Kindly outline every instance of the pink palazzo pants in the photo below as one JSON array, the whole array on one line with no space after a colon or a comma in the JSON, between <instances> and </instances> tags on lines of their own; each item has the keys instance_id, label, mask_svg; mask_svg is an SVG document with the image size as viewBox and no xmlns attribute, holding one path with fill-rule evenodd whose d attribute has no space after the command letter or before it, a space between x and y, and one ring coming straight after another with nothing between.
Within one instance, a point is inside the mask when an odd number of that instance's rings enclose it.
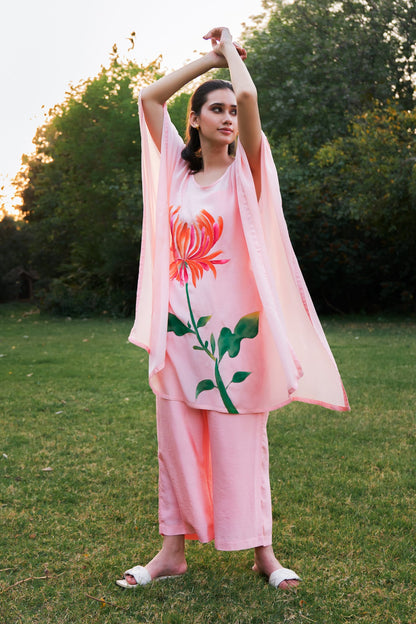
<instances>
[{"instance_id":1,"label":"pink palazzo pants","mask_svg":"<svg viewBox=\"0 0 416 624\"><path fill-rule=\"evenodd\" d=\"M215 547L219 550L237 550L270 545L272 541L272 523L267 430L268 413L242 414L230 414L192 408L180 401L174 401L156 397L159 453L159 527L161 535L184 535L189 539L198 539L202 542L215 541Z\"/></svg>"}]
</instances>

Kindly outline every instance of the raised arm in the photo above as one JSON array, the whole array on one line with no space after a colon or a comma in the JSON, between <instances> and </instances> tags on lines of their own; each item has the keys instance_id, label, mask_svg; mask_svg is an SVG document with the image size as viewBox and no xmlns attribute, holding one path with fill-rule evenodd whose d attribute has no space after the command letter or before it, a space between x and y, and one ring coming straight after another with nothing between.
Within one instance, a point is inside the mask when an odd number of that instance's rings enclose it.
<instances>
[{"instance_id":1,"label":"raised arm","mask_svg":"<svg viewBox=\"0 0 416 624\"><path fill-rule=\"evenodd\" d=\"M168 99L189 82L217 66L215 63L218 57L215 53L211 52L202 57L163 77L142 90L141 97L143 109L150 133L158 149L160 149L163 123L163 106Z\"/></svg>"},{"instance_id":2,"label":"raised arm","mask_svg":"<svg viewBox=\"0 0 416 624\"><path fill-rule=\"evenodd\" d=\"M230 32L227 28L215 28L205 35L204 39L211 39L214 53L224 56L230 72L231 79L237 102L239 139L247 155L257 192L257 197L260 197L261 187L260 157L261 137L261 124L257 100L257 89L244 63L245 54L241 54L241 49L232 40Z\"/></svg>"}]
</instances>

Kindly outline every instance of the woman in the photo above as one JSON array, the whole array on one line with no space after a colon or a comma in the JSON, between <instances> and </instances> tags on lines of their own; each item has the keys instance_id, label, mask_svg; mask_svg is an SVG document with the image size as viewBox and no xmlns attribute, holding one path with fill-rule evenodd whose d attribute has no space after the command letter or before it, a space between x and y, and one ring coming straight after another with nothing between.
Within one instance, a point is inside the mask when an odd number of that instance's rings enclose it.
<instances>
[{"instance_id":1,"label":"woman","mask_svg":"<svg viewBox=\"0 0 416 624\"><path fill-rule=\"evenodd\" d=\"M295 588L301 579L295 572L282 566L273 552L271 502L268 471L267 412L297 399L339 410L349 409L340 377L302 278L290 244L280 204L277 176L267 141L262 133L255 86L244 64L245 50L233 42L227 28L214 28L204 38L213 42L211 52L142 90L140 99L144 208L143 229L136 318L129 340L149 351L149 381L156 396L159 455L159 526L163 539L162 549L145 567L135 566L116 583L127 589L186 572L185 539L214 540L217 550L254 549L254 570L267 576L271 585L283 589ZM213 68L229 67L232 82L210 81L198 87L191 100L186 147L180 139L167 114L166 101L188 82Z\"/></svg>"}]
</instances>

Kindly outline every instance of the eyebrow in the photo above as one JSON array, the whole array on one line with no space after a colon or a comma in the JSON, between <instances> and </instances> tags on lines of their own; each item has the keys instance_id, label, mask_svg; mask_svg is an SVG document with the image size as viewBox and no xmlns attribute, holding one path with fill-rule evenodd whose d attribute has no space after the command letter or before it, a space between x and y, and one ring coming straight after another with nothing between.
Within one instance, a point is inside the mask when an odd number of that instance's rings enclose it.
<instances>
[{"instance_id":1,"label":"eyebrow","mask_svg":"<svg viewBox=\"0 0 416 624\"><path fill-rule=\"evenodd\" d=\"M225 106L225 103L221 102L214 102L209 105L211 106ZM232 104L231 106L230 104L231 108L237 108L237 105Z\"/></svg>"}]
</instances>

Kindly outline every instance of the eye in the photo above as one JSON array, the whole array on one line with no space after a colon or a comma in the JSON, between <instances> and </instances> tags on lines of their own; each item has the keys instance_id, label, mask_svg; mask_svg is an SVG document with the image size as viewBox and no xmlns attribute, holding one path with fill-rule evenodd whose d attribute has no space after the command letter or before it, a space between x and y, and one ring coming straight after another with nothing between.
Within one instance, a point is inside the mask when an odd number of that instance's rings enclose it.
<instances>
[{"instance_id":1,"label":"eye","mask_svg":"<svg viewBox=\"0 0 416 624\"><path fill-rule=\"evenodd\" d=\"M222 107L220 106L216 106L212 107L213 112L218 112L218 113L222 111Z\"/></svg>"},{"instance_id":2,"label":"eye","mask_svg":"<svg viewBox=\"0 0 416 624\"><path fill-rule=\"evenodd\" d=\"M231 115L236 116L237 116L237 109L232 109L231 111Z\"/></svg>"}]
</instances>

